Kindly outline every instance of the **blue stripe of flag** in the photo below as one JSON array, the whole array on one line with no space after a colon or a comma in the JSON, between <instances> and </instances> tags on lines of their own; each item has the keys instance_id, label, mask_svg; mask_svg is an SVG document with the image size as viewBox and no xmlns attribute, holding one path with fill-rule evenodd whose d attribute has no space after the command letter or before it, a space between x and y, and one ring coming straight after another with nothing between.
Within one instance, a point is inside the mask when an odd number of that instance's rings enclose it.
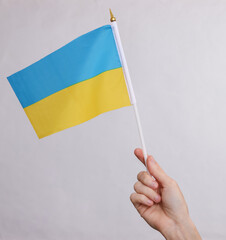
<instances>
[{"instance_id":1,"label":"blue stripe of flag","mask_svg":"<svg viewBox=\"0 0 226 240\"><path fill-rule=\"evenodd\" d=\"M12 75L7 78L9 81L23 108L39 101L44 98L65 88L93 77L105 71L121 67L121 65L112 30L110 25L106 25L85 34L72 41L66 45L38 61L24 69Z\"/></svg>"}]
</instances>

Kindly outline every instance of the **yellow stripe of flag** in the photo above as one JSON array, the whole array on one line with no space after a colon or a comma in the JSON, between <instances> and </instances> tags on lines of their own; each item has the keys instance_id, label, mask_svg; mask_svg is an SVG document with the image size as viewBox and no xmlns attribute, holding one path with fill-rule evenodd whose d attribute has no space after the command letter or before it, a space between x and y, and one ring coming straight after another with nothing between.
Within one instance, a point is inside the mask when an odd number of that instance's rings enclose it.
<instances>
[{"instance_id":1,"label":"yellow stripe of flag","mask_svg":"<svg viewBox=\"0 0 226 240\"><path fill-rule=\"evenodd\" d=\"M34 128L39 138L42 138L49 135L84 122L102 113L126 106L131 105L122 69L121 67L116 69L107 71L100 74L95 77L66 88L43 99L25 108L24 109Z\"/></svg>"}]
</instances>

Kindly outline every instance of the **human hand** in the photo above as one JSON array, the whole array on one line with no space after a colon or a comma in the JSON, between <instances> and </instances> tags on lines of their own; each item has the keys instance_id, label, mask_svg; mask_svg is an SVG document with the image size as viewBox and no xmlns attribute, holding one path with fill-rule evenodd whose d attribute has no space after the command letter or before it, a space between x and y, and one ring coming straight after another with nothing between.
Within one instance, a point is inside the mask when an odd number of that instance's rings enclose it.
<instances>
[{"instance_id":1,"label":"human hand","mask_svg":"<svg viewBox=\"0 0 226 240\"><path fill-rule=\"evenodd\" d=\"M147 168L149 172L144 171L140 172L137 176L138 181L134 184L134 188L135 192L131 194L130 198L133 204L141 216L151 227L161 232L164 237L168 240L174 239L175 240L189 239L190 240L200 240L201 238L198 232L189 215L188 208L182 193L177 183L164 172L152 156L148 156L147 161ZM141 162L145 164L142 149L135 149L134 153Z\"/></svg>"}]
</instances>

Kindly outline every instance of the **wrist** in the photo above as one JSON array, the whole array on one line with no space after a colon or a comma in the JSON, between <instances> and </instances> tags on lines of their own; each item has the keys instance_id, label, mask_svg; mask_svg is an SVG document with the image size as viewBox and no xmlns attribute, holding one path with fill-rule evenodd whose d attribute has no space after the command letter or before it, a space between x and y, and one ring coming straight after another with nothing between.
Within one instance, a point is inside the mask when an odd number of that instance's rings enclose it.
<instances>
[{"instance_id":1,"label":"wrist","mask_svg":"<svg viewBox=\"0 0 226 240\"><path fill-rule=\"evenodd\" d=\"M166 240L201 240L201 237L198 232L195 226L190 217L186 218L188 219L184 219L178 223L171 224L173 225L162 232L162 233Z\"/></svg>"}]
</instances>

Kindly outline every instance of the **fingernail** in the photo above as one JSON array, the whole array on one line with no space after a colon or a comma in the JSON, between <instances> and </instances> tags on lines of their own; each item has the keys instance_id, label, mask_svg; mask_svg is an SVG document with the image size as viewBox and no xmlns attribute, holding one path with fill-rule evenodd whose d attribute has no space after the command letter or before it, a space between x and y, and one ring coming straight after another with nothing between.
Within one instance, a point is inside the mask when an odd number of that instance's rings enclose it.
<instances>
[{"instance_id":1,"label":"fingernail","mask_svg":"<svg viewBox=\"0 0 226 240\"><path fill-rule=\"evenodd\" d=\"M147 200L147 204L150 205L152 205L153 202L151 200Z\"/></svg>"},{"instance_id":2,"label":"fingernail","mask_svg":"<svg viewBox=\"0 0 226 240\"><path fill-rule=\"evenodd\" d=\"M155 202L159 202L160 200L160 196L158 195L154 197Z\"/></svg>"},{"instance_id":3,"label":"fingernail","mask_svg":"<svg viewBox=\"0 0 226 240\"><path fill-rule=\"evenodd\" d=\"M159 185L155 182L151 182L153 183L151 184L153 188L157 188L158 186Z\"/></svg>"}]
</instances>

